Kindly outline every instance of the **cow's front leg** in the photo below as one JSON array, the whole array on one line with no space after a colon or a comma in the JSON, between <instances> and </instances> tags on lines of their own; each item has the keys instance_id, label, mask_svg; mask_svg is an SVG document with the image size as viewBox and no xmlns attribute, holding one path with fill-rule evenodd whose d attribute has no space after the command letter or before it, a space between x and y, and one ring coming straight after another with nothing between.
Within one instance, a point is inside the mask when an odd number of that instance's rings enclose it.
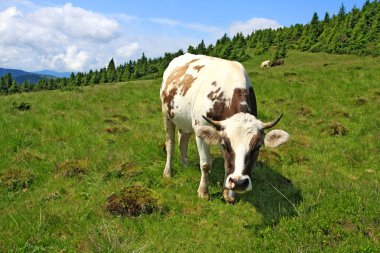
<instances>
[{"instance_id":1,"label":"cow's front leg","mask_svg":"<svg viewBox=\"0 0 380 253\"><path fill-rule=\"evenodd\" d=\"M197 136L196 139L198 151L200 158L200 164L201 176L200 183L198 189L198 195L200 198L209 199L208 184L209 174L211 170L212 159L211 158L210 149L208 145L201 139Z\"/></svg>"},{"instance_id":2,"label":"cow's front leg","mask_svg":"<svg viewBox=\"0 0 380 253\"><path fill-rule=\"evenodd\" d=\"M163 174L164 177L171 177L172 175L172 166L173 154L175 143L175 125L168 119L164 115L164 124L166 135L165 143L167 155L167 158L165 168Z\"/></svg>"}]
</instances>

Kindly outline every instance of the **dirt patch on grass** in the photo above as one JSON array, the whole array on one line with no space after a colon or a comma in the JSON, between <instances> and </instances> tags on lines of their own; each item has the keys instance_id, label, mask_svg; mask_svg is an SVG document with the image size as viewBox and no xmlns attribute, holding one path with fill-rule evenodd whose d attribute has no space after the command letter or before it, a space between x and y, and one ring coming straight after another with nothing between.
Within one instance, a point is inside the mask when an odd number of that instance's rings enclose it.
<instances>
[{"instance_id":1,"label":"dirt patch on grass","mask_svg":"<svg viewBox=\"0 0 380 253\"><path fill-rule=\"evenodd\" d=\"M332 136L343 136L347 135L348 131L348 129L343 125L339 122L335 122L331 124L330 123L329 130L329 134Z\"/></svg>"},{"instance_id":2,"label":"dirt patch on grass","mask_svg":"<svg viewBox=\"0 0 380 253\"><path fill-rule=\"evenodd\" d=\"M13 192L23 190L21 191L25 191L33 184L34 180L34 175L29 172L23 170L17 169L9 169L0 173L0 186L3 190L7 191L11 191Z\"/></svg>"},{"instance_id":3,"label":"dirt patch on grass","mask_svg":"<svg viewBox=\"0 0 380 253\"><path fill-rule=\"evenodd\" d=\"M321 133L323 133L327 134L331 136L344 136L348 134L349 130L341 123L337 121L330 124L330 125L326 127L321 130Z\"/></svg>"},{"instance_id":4,"label":"dirt patch on grass","mask_svg":"<svg viewBox=\"0 0 380 253\"><path fill-rule=\"evenodd\" d=\"M61 176L65 177L81 179L88 173L89 167L89 161L87 160L75 160L71 161L67 161L60 163L56 166L57 176Z\"/></svg>"},{"instance_id":5,"label":"dirt patch on grass","mask_svg":"<svg viewBox=\"0 0 380 253\"><path fill-rule=\"evenodd\" d=\"M111 118L115 118L122 122L127 122L129 119L129 117L125 115L118 114L115 114L111 116L113 117Z\"/></svg>"},{"instance_id":6,"label":"dirt patch on grass","mask_svg":"<svg viewBox=\"0 0 380 253\"><path fill-rule=\"evenodd\" d=\"M123 133L128 131L128 128L124 126L116 126L114 127L110 127L106 128L106 130L107 132L112 134L117 133Z\"/></svg>"},{"instance_id":7,"label":"dirt patch on grass","mask_svg":"<svg viewBox=\"0 0 380 253\"><path fill-rule=\"evenodd\" d=\"M347 118L350 118L350 114L347 112L343 110L337 109L332 111L332 116L339 116Z\"/></svg>"},{"instance_id":8,"label":"dirt patch on grass","mask_svg":"<svg viewBox=\"0 0 380 253\"><path fill-rule=\"evenodd\" d=\"M136 164L132 162L123 162L114 169L109 170L102 178L106 180L112 178L120 178L131 179L141 174L142 172L142 170L136 167Z\"/></svg>"},{"instance_id":9,"label":"dirt patch on grass","mask_svg":"<svg viewBox=\"0 0 380 253\"><path fill-rule=\"evenodd\" d=\"M135 217L144 214L150 214L156 211L162 211L161 199L159 195L150 189L137 185L133 185L135 186L130 186L123 189L117 194L111 194L107 199L107 203L106 210L115 215Z\"/></svg>"},{"instance_id":10,"label":"dirt patch on grass","mask_svg":"<svg viewBox=\"0 0 380 253\"><path fill-rule=\"evenodd\" d=\"M362 97L358 97L354 99L354 103L358 106L361 106L366 104L367 102L368 101L364 98Z\"/></svg>"},{"instance_id":11,"label":"dirt patch on grass","mask_svg":"<svg viewBox=\"0 0 380 253\"><path fill-rule=\"evenodd\" d=\"M117 122L113 119L106 119L105 118L104 123L111 124L117 124Z\"/></svg>"},{"instance_id":12,"label":"dirt patch on grass","mask_svg":"<svg viewBox=\"0 0 380 253\"><path fill-rule=\"evenodd\" d=\"M277 99L275 99L274 102L279 104L284 103L285 100L281 98Z\"/></svg>"},{"instance_id":13,"label":"dirt patch on grass","mask_svg":"<svg viewBox=\"0 0 380 253\"><path fill-rule=\"evenodd\" d=\"M41 161L45 159L45 156L37 151L29 148L26 148L16 155L15 158L18 161L22 160L29 161Z\"/></svg>"},{"instance_id":14,"label":"dirt patch on grass","mask_svg":"<svg viewBox=\"0 0 380 253\"><path fill-rule=\"evenodd\" d=\"M308 117L306 118L313 116L313 113L311 108L306 106L302 106L304 107L299 108L296 114L304 117Z\"/></svg>"}]
</instances>

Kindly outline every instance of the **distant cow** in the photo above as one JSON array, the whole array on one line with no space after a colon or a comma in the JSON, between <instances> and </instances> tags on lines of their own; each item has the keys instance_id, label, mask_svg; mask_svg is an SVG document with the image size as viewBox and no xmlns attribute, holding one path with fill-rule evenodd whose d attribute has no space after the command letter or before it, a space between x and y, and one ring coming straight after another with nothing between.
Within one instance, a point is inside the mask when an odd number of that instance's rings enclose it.
<instances>
[{"instance_id":1,"label":"distant cow","mask_svg":"<svg viewBox=\"0 0 380 253\"><path fill-rule=\"evenodd\" d=\"M265 133L266 129L273 127L280 119L282 115L272 122L264 123L257 119L256 98L245 70L240 63L201 55L187 54L173 59L164 73L160 93L166 137L165 143L167 152L167 158L165 168L163 173L164 177L172 177L172 163L175 138L175 128L179 128L179 146L182 162L187 165L187 148L191 132L196 132L196 140L200 161L201 177L198 192L200 198L209 198L208 181L212 161L209 145L220 145L223 149L225 165L224 198L229 202L235 202L235 192L242 193L252 189L251 173L258 156L260 147L264 145L268 147L276 147L286 142L290 135L283 130L273 130Z\"/></svg>"},{"instance_id":2,"label":"distant cow","mask_svg":"<svg viewBox=\"0 0 380 253\"><path fill-rule=\"evenodd\" d=\"M270 60L265 60L267 61L263 61L260 66L261 68L266 67L270 67Z\"/></svg>"},{"instance_id":3,"label":"distant cow","mask_svg":"<svg viewBox=\"0 0 380 253\"><path fill-rule=\"evenodd\" d=\"M278 59L274 61L271 65L272 67L277 66L284 65L284 59Z\"/></svg>"}]
</instances>

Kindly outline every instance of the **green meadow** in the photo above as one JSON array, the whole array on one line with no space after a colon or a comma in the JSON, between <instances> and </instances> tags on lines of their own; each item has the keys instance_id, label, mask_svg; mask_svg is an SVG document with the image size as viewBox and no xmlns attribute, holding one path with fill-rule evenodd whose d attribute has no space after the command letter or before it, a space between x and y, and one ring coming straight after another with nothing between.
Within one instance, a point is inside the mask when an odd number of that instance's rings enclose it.
<instances>
[{"instance_id":1,"label":"green meadow","mask_svg":"<svg viewBox=\"0 0 380 253\"><path fill-rule=\"evenodd\" d=\"M275 149L262 148L253 177L253 191L239 196L236 205L225 204L222 189L224 173L223 158L218 147L213 148L213 166L210 179L211 200L206 201L196 197L200 174L194 136L190 142L189 153L190 166L185 168L180 164L179 149L175 149L174 176L168 180L161 175L165 164L164 135L159 94L161 79L96 85L63 91L49 91L0 96L0 252L321 252L380 252L380 62L378 57L365 57L289 51L284 66L260 69L260 64L267 56L253 56L243 63L249 75L257 97L259 118L263 121L273 120L283 112L284 116L276 127L290 133L291 138L289 142ZM125 187L148 190L156 201L154 208L137 216L119 215L108 208L114 194L119 196Z\"/></svg>"}]
</instances>

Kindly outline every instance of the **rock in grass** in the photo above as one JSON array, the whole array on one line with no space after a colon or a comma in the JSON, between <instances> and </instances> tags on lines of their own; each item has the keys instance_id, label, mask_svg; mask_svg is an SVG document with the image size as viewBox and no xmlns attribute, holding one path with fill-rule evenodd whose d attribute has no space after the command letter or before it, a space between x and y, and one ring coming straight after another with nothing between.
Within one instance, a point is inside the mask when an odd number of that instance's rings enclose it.
<instances>
[{"instance_id":1,"label":"rock in grass","mask_svg":"<svg viewBox=\"0 0 380 253\"><path fill-rule=\"evenodd\" d=\"M142 186L134 185L135 186L130 186L123 189L117 194L114 193L107 198L107 204L106 209L111 213L115 215L128 216L134 217L143 214L150 214L156 211L162 210L161 201L159 195L151 190Z\"/></svg>"}]
</instances>

